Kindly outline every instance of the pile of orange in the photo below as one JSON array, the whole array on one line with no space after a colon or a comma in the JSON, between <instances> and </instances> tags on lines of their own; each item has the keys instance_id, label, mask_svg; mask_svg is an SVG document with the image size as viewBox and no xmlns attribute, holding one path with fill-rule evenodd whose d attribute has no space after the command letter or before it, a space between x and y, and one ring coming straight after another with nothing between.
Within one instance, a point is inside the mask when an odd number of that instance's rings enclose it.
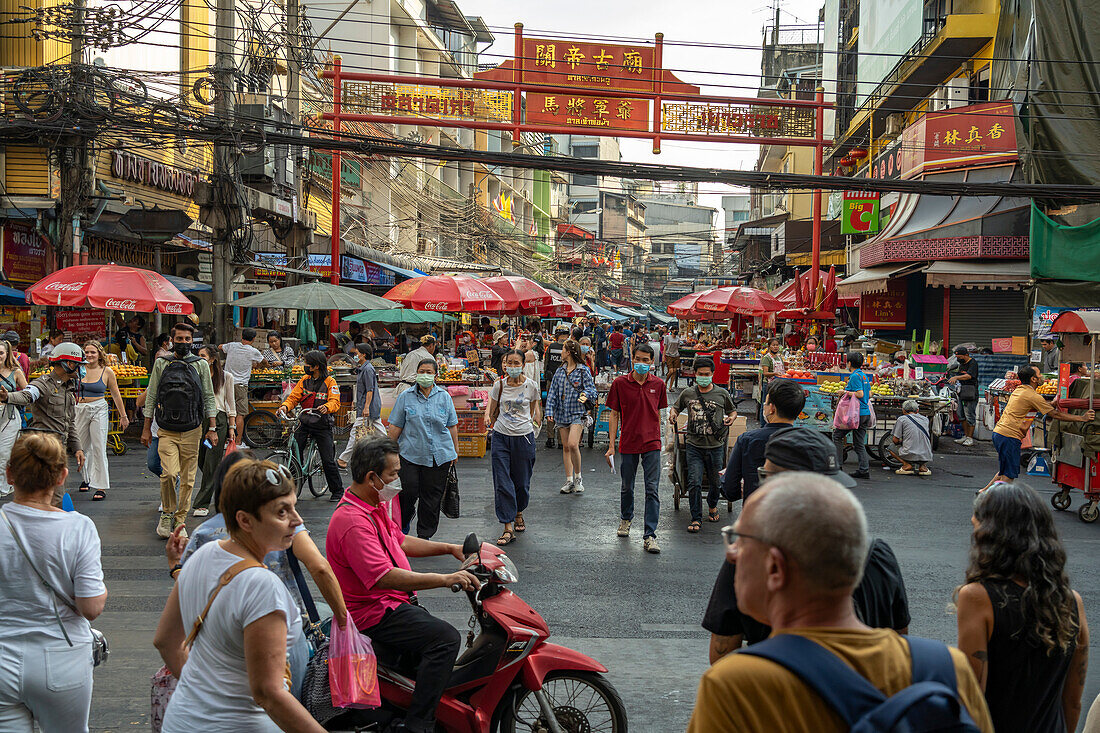
<instances>
[{"instance_id":1,"label":"pile of orange","mask_svg":"<svg viewBox=\"0 0 1100 733\"><path fill-rule=\"evenodd\" d=\"M789 379L815 379L816 377L812 372L803 370L796 370L792 369L785 372L783 376Z\"/></svg>"},{"instance_id":2,"label":"pile of orange","mask_svg":"<svg viewBox=\"0 0 1100 733\"><path fill-rule=\"evenodd\" d=\"M147 376L147 370L144 366L129 364L117 364L110 367L119 381L126 381L138 378L142 378Z\"/></svg>"}]
</instances>

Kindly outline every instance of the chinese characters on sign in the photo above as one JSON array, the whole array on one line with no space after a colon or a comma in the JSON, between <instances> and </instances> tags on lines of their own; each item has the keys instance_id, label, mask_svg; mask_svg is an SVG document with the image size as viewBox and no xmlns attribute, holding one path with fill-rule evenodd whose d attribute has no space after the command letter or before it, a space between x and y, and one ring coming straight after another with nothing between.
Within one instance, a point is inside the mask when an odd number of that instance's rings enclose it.
<instances>
[{"instance_id":1,"label":"chinese characters on sign","mask_svg":"<svg viewBox=\"0 0 1100 733\"><path fill-rule=\"evenodd\" d=\"M553 95L537 93L527 93L527 123L542 124L646 131L649 127L649 102L645 100L577 95Z\"/></svg>"},{"instance_id":2,"label":"chinese characters on sign","mask_svg":"<svg viewBox=\"0 0 1100 733\"><path fill-rule=\"evenodd\" d=\"M841 218L841 234L866 234L878 232L880 227L880 194L872 192L844 191Z\"/></svg>"},{"instance_id":3,"label":"chinese characters on sign","mask_svg":"<svg viewBox=\"0 0 1100 733\"><path fill-rule=\"evenodd\" d=\"M860 327L865 328L885 330L904 330L906 326L907 306L907 291L905 281L894 281L889 284L889 289L883 293L865 293L860 296Z\"/></svg>"},{"instance_id":4,"label":"chinese characters on sign","mask_svg":"<svg viewBox=\"0 0 1100 733\"><path fill-rule=\"evenodd\" d=\"M653 48L643 45L630 45L575 42L551 39L525 38L523 48L524 61L523 82L618 91L638 90L653 91L656 77L654 65Z\"/></svg>"},{"instance_id":5,"label":"chinese characters on sign","mask_svg":"<svg viewBox=\"0 0 1100 733\"><path fill-rule=\"evenodd\" d=\"M671 132L788 137L814 137L814 109L809 107L789 108L764 105L739 105L686 102L662 103L662 130Z\"/></svg>"},{"instance_id":6,"label":"chinese characters on sign","mask_svg":"<svg viewBox=\"0 0 1100 733\"><path fill-rule=\"evenodd\" d=\"M2 244L3 248L2 263L3 271L10 280L25 283L34 283L46 276L47 272L46 256L47 252L45 241L31 226L17 223L10 220L3 227Z\"/></svg>"},{"instance_id":7,"label":"chinese characters on sign","mask_svg":"<svg viewBox=\"0 0 1100 733\"><path fill-rule=\"evenodd\" d=\"M351 114L389 114L407 116L431 116L470 119L485 121L510 121L512 112L512 92L469 89L457 89L347 81L342 83L342 102L343 112Z\"/></svg>"},{"instance_id":8,"label":"chinese characters on sign","mask_svg":"<svg viewBox=\"0 0 1100 733\"><path fill-rule=\"evenodd\" d=\"M883 162L896 171L896 176L887 176L882 168L875 168L874 177L889 177L912 178L927 171L1000 162L1009 162L1016 159L1016 138L1013 106L1011 102L992 102L976 104L943 112L928 113L904 130L893 159L886 158Z\"/></svg>"}]
</instances>

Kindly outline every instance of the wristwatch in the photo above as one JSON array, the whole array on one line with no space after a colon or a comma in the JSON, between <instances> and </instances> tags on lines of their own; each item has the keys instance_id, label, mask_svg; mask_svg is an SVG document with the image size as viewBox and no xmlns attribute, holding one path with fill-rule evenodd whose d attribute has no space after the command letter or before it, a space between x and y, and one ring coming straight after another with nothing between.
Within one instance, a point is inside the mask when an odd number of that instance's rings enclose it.
<instances>
[{"instance_id":1,"label":"wristwatch","mask_svg":"<svg viewBox=\"0 0 1100 733\"><path fill-rule=\"evenodd\" d=\"M178 563L169 569L169 574L171 578L175 579L175 573L182 570L182 564Z\"/></svg>"}]
</instances>

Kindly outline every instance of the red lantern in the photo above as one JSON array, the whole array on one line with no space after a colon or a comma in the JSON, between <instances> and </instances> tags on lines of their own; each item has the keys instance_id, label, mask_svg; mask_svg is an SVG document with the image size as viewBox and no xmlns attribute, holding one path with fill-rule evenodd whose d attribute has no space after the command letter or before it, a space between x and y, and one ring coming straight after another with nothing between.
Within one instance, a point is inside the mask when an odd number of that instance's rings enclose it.
<instances>
[{"instance_id":1,"label":"red lantern","mask_svg":"<svg viewBox=\"0 0 1100 733\"><path fill-rule=\"evenodd\" d=\"M840 165L846 167L850 167L855 165L855 160L849 156L845 156L839 160Z\"/></svg>"},{"instance_id":2,"label":"red lantern","mask_svg":"<svg viewBox=\"0 0 1100 733\"><path fill-rule=\"evenodd\" d=\"M868 151L863 148L857 147L849 150L849 156L855 160L859 160L864 158L868 156Z\"/></svg>"}]
</instances>

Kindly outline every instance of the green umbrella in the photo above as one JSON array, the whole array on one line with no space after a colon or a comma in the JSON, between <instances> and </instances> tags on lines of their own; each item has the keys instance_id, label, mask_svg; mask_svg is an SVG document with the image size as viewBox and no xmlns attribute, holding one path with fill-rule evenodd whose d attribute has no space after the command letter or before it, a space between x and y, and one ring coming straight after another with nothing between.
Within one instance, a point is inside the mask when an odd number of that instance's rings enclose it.
<instances>
[{"instance_id":1,"label":"green umbrella","mask_svg":"<svg viewBox=\"0 0 1100 733\"><path fill-rule=\"evenodd\" d=\"M399 304L376 295L352 288L321 282L313 282L301 285L278 288L266 292L232 301L232 306L260 308L281 308L305 310L379 310L400 308Z\"/></svg>"},{"instance_id":2,"label":"green umbrella","mask_svg":"<svg viewBox=\"0 0 1100 733\"><path fill-rule=\"evenodd\" d=\"M426 311L420 311L409 309L389 309L385 310L367 310L342 319L350 322L367 323L406 324L437 323L444 321L455 321L453 317L438 312Z\"/></svg>"}]
</instances>

